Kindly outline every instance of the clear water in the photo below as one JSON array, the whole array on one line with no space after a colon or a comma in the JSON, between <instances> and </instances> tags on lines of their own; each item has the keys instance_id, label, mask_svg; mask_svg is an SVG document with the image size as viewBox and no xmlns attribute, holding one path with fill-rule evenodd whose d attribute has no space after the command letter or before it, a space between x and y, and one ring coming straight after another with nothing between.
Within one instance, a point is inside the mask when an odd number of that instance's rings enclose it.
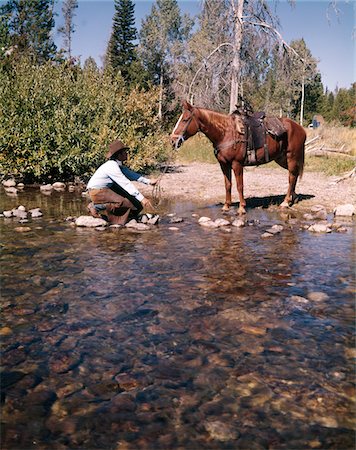
<instances>
[{"instance_id":1,"label":"clear water","mask_svg":"<svg viewBox=\"0 0 356 450\"><path fill-rule=\"evenodd\" d=\"M349 232L317 235L301 230L299 220L285 223L277 210L249 210L248 219L257 221L254 225L228 232L201 228L193 214L221 217L218 205L164 204L160 207L162 222L151 231L140 233L125 229L100 231L74 228L64 218L86 213L86 200L77 193L53 193L50 197L28 189L17 198L1 196L1 209L10 209L22 204L29 208L40 206L45 216L22 225L32 228L28 233L15 232L16 219L0 219L2 246L1 264L2 420L2 447L8 449L239 449L353 449L355 434L354 298L355 279L354 224L349 224ZM282 223L285 227L282 233L269 239L261 239L261 234L274 223ZM185 222L170 225L167 213L176 212ZM172 225L180 231L169 230Z\"/></svg>"}]
</instances>

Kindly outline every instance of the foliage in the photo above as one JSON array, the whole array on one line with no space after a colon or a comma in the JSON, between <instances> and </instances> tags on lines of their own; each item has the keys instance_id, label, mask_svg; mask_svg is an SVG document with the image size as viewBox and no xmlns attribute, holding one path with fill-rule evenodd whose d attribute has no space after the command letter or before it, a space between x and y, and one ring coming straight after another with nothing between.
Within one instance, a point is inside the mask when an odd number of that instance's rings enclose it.
<instances>
[{"instance_id":1,"label":"foliage","mask_svg":"<svg viewBox=\"0 0 356 450\"><path fill-rule=\"evenodd\" d=\"M3 176L12 174L28 181L35 181L53 179L71 179L77 176L87 178L103 160L108 144L118 136L133 149L130 158L132 167L138 169L153 165L158 160L164 158L165 146L156 116L157 96L156 90L142 91L138 90L128 91L121 76L116 76L110 71L101 72L93 65L89 63L83 71L79 66L69 66L65 64L54 65L49 62L39 66L34 64L28 59L22 59L11 67L5 66L0 67L0 110L3 119L0 124L0 172Z\"/></svg>"},{"instance_id":2,"label":"foliage","mask_svg":"<svg viewBox=\"0 0 356 450\"><path fill-rule=\"evenodd\" d=\"M55 58L56 47L50 35L55 24L53 14L53 8L54 0L10 0L0 8L1 24L1 31L0 36L4 41L0 42L1 46L6 48L10 46L15 49L17 54L30 56L36 61L41 63L47 60Z\"/></svg>"},{"instance_id":3,"label":"foliage","mask_svg":"<svg viewBox=\"0 0 356 450\"><path fill-rule=\"evenodd\" d=\"M192 26L192 22L186 17L181 16L177 0L156 0L156 3L152 5L151 13L143 20L139 36L140 40L139 53L144 66L154 84L160 86L159 113L159 118L169 115L174 107L175 94L173 87L174 70L178 60L181 56L182 52L182 42L186 40Z\"/></svg>"},{"instance_id":4,"label":"foliage","mask_svg":"<svg viewBox=\"0 0 356 450\"><path fill-rule=\"evenodd\" d=\"M69 58L72 56L71 49L72 35L75 30L74 22L73 21L75 14L74 10L78 7L78 0L65 0L62 7L62 11L64 19L64 25L59 28L58 32L63 34L64 40L64 46Z\"/></svg>"},{"instance_id":5,"label":"foliage","mask_svg":"<svg viewBox=\"0 0 356 450\"><path fill-rule=\"evenodd\" d=\"M137 37L137 31L135 27L134 4L131 0L115 0L115 13L113 19L112 31L108 46L106 58L108 64L113 68L115 72L120 72L123 77L126 81L131 81L131 73L134 67L133 65L137 60L136 46L134 42Z\"/></svg>"}]
</instances>

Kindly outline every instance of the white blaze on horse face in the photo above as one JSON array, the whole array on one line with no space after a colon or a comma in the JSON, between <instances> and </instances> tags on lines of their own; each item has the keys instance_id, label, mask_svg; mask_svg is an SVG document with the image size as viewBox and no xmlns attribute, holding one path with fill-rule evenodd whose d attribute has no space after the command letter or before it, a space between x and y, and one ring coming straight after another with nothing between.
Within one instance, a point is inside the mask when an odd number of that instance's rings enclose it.
<instances>
[{"instance_id":1,"label":"white blaze on horse face","mask_svg":"<svg viewBox=\"0 0 356 450\"><path fill-rule=\"evenodd\" d=\"M171 136L173 137L177 136L176 134L176 130L177 130L180 123L183 117L183 113L182 113L177 122L172 132Z\"/></svg>"}]
</instances>

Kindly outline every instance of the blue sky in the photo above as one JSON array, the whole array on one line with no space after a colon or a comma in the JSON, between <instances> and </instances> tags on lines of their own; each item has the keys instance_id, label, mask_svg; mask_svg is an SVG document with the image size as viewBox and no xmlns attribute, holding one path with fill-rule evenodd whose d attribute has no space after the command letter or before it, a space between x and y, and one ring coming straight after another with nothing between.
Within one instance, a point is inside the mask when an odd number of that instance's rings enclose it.
<instances>
[{"instance_id":1,"label":"blue sky","mask_svg":"<svg viewBox=\"0 0 356 450\"><path fill-rule=\"evenodd\" d=\"M324 86L333 91L337 86L349 88L356 79L355 55L355 24L356 0L335 0L339 12L338 16L331 10L327 18L329 0L312 1L308 0L295 0L294 8L286 1L281 0L277 4L276 12L281 22L281 34L287 43L294 39L304 39L313 56L319 60L319 68ZM79 6L77 10L75 19L76 31L73 36L73 55L80 56L82 63L89 56L93 56L100 66L111 31L114 8L114 0L79 0ZM135 1L136 27L140 28L141 20L150 12L153 2L149 0ZM197 14L200 8L200 0L187 0L178 2L182 12L188 12L192 15ZM61 24L61 3L57 2L56 9L59 14L56 19L56 28ZM56 34L55 39L58 48L62 45L62 37Z\"/></svg>"}]
</instances>

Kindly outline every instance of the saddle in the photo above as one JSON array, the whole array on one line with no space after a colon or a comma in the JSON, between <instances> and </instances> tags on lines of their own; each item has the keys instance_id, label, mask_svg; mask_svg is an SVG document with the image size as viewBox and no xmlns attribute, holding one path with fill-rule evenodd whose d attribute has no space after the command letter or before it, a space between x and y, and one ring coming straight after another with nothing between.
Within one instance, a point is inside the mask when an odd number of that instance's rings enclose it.
<instances>
[{"instance_id":1,"label":"saddle","mask_svg":"<svg viewBox=\"0 0 356 450\"><path fill-rule=\"evenodd\" d=\"M269 153L266 136L269 134L279 141L281 140L286 131L281 121L276 117L266 117L265 112L262 111L253 113L246 110L238 109L231 114L241 115L240 116L244 125L244 132L246 139L246 149L244 165L253 165L266 163L270 161ZM264 157L257 159L257 149L264 148Z\"/></svg>"}]
</instances>

